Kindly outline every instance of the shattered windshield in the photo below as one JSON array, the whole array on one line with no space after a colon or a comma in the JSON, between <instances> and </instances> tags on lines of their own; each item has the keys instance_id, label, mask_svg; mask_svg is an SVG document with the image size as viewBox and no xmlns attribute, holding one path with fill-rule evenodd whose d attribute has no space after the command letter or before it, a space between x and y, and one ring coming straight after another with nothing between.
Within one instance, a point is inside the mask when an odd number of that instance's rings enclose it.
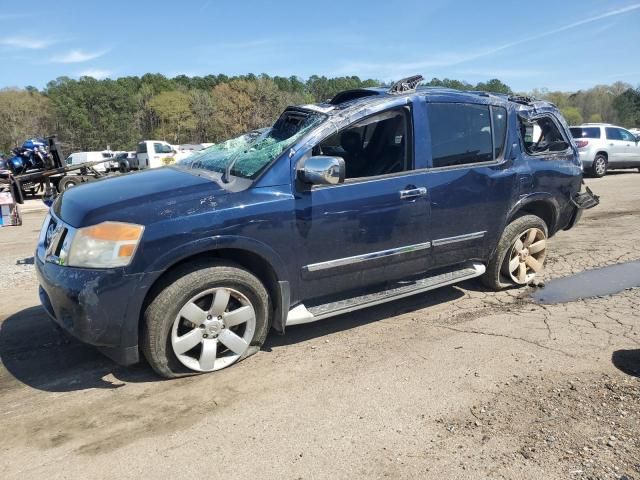
<instances>
[{"instance_id":1,"label":"shattered windshield","mask_svg":"<svg viewBox=\"0 0 640 480\"><path fill-rule=\"evenodd\" d=\"M313 112L289 111L284 112L272 127L253 131L202 150L175 164L178 168L195 169L224 173L231 166L229 174L247 178L255 178L261 171L301 137L324 120L325 115Z\"/></svg>"}]
</instances>

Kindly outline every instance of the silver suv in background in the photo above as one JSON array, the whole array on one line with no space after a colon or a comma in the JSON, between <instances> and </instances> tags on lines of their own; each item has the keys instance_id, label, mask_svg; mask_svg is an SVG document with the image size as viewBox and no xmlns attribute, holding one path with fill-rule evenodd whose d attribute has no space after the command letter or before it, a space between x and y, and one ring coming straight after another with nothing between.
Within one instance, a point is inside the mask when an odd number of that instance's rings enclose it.
<instances>
[{"instance_id":1,"label":"silver suv in background","mask_svg":"<svg viewBox=\"0 0 640 480\"><path fill-rule=\"evenodd\" d=\"M589 123L578 126L569 127L579 151L580 159L585 170L593 176L598 177L604 176L609 169L640 168L640 143L637 137L627 130L614 125Z\"/></svg>"}]
</instances>

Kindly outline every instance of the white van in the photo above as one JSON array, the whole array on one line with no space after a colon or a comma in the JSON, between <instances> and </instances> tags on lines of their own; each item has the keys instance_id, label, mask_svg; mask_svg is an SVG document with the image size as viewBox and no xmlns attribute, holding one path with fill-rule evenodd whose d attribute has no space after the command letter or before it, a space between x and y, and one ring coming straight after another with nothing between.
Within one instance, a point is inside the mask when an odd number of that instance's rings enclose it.
<instances>
[{"instance_id":1,"label":"white van","mask_svg":"<svg viewBox=\"0 0 640 480\"><path fill-rule=\"evenodd\" d=\"M66 166L76 165L88 162L100 162L115 157L114 152L106 150L104 151L76 152L69 155L66 160ZM94 166L95 170L103 172L106 171L112 167L109 161Z\"/></svg>"},{"instance_id":2,"label":"white van","mask_svg":"<svg viewBox=\"0 0 640 480\"><path fill-rule=\"evenodd\" d=\"M169 158L174 158L177 152L170 144L164 141L154 140L146 140L138 143L136 151L136 155L138 162L139 169L152 168L157 168L167 164L162 160Z\"/></svg>"}]
</instances>

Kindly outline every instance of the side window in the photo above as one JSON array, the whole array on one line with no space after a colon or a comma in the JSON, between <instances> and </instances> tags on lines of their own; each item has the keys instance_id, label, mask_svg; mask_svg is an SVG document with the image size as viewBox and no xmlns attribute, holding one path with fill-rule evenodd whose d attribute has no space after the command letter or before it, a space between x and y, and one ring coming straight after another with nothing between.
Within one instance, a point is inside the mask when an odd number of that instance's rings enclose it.
<instances>
[{"instance_id":1,"label":"side window","mask_svg":"<svg viewBox=\"0 0 640 480\"><path fill-rule=\"evenodd\" d=\"M313 155L325 155L342 157L345 161L346 173L346 179L351 179L383 175L405 171L410 169L410 153L411 140L408 136L410 121L410 109L401 108L383 112L364 119L332 135L324 140L313 149Z\"/></svg>"},{"instance_id":2,"label":"side window","mask_svg":"<svg viewBox=\"0 0 640 480\"><path fill-rule=\"evenodd\" d=\"M154 143L154 152L157 154L164 153L163 148L163 144L158 143Z\"/></svg>"},{"instance_id":3,"label":"side window","mask_svg":"<svg viewBox=\"0 0 640 480\"><path fill-rule=\"evenodd\" d=\"M501 107L492 106L491 109L493 125L494 143L494 158L499 158L501 155L504 149L507 127L507 113L505 108Z\"/></svg>"},{"instance_id":4,"label":"side window","mask_svg":"<svg viewBox=\"0 0 640 480\"><path fill-rule=\"evenodd\" d=\"M481 105L448 103L444 104L433 103L428 105L429 113L429 126L431 139L433 167L441 167L493 161L493 151L490 112L489 106Z\"/></svg>"},{"instance_id":5,"label":"side window","mask_svg":"<svg viewBox=\"0 0 640 480\"><path fill-rule=\"evenodd\" d=\"M531 120L520 117L520 130L523 143L526 151L531 155L533 155L563 152L569 148L569 144L564 139L555 121L551 117L545 116Z\"/></svg>"},{"instance_id":6,"label":"side window","mask_svg":"<svg viewBox=\"0 0 640 480\"><path fill-rule=\"evenodd\" d=\"M147 153L147 146L146 142L142 142L138 144L136 153Z\"/></svg>"},{"instance_id":7,"label":"side window","mask_svg":"<svg viewBox=\"0 0 640 480\"><path fill-rule=\"evenodd\" d=\"M609 140L623 140L620 129L611 127L606 127L606 138Z\"/></svg>"},{"instance_id":8,"label":"side window","mask_svg":"<svg viewBox=\"0 0 640 480\"><path fill-rule=\"evenodd\" d=\"M627 141L635 142L636 140L636 138L629 132L625 130L619 129L620 135L621 133L622 140Z\"/></svg>"}]
</instances>

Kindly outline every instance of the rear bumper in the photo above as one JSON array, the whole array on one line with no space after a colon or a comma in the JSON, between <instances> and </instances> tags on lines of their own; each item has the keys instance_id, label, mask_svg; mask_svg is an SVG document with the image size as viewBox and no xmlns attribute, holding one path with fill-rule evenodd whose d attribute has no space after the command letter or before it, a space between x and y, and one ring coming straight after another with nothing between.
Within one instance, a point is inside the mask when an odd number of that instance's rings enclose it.
<instances>
[{"instance_id":1,"label":"rear bumper","mask_svg":"<svg viewBox=\"0 0 640 480\"><path fill-rule=\"evenodd\" d=\"M42 305L54 322L82 342L98 347L105 354L121 364L133 364L139 360L137 334L139 314L144 295L140 287L145 284L143 274L125 275L121 269L101 270L67 267L44 262L36 255L35 263L39 284L39 294Z\"/></svg>"},{"instance_id":2,"label":"rear bumper","mask_svg":"<svg viewBox=\"0 0 640 480\"><path fill-rule=\"evenodd\" d=\"M592 192L589 187L586 187L584 192L580 192L574 195L571 201L574 208L574 211L570 221L564 229L568 230L574 227L580 219L584 210L592 208L599 204L599 197Z\"/></svg>"}]
</instances>

